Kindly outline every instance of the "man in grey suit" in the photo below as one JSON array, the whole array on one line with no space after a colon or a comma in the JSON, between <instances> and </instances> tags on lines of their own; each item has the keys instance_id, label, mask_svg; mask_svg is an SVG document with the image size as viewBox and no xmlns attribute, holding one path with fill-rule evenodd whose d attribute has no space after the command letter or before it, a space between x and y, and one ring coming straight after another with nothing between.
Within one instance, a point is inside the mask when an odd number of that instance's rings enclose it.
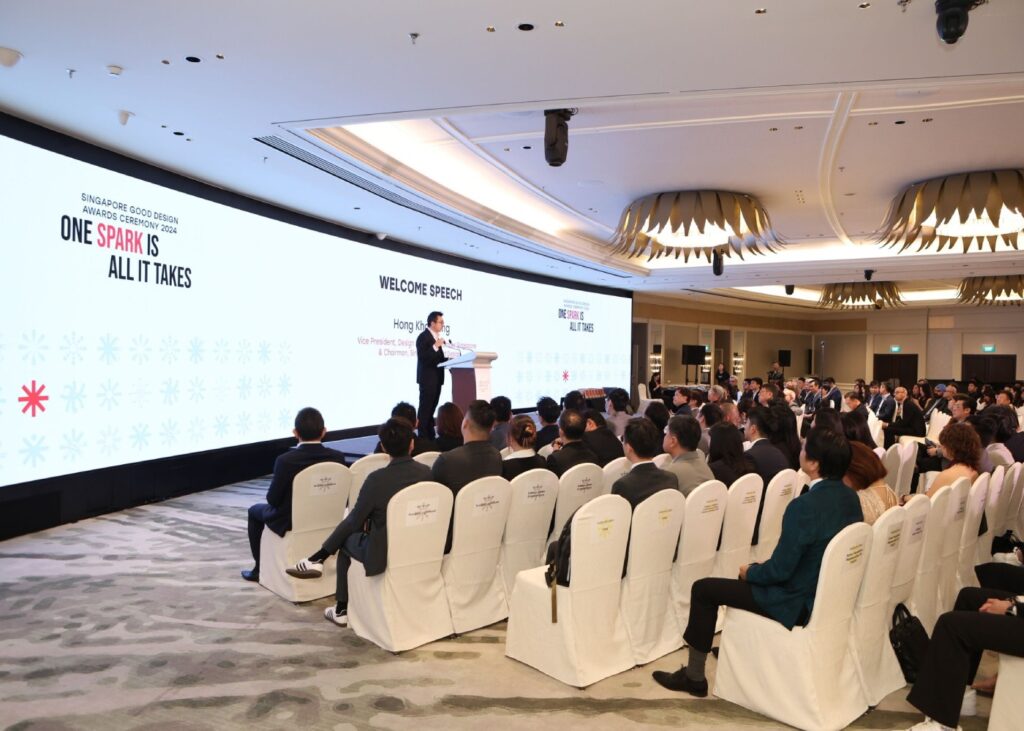
<instances>
[{"instance_id":1,"label":"man in grey suit","mask_svg":"<svg viewBox=\"0 0 1024 731\"><path fill-rule=\"evenodd\" d=\"M631 419L626 425L624 437L626 458L631 464L630 471L618 479L612 486L611 493L625 498L634 509L647 498L664 489L678 489L679 485L675 474L658 468L653 461L658 452L660 437L656 426L648 418ZM693 421L692 417L673 417L677 419L687 418Z\"/></svg>"},{"instance_id":2,"label":"man in grey suit","mask_svg":"<svg viewBox=\"0 0 1024 731\"><path fill-rule=\"evenodd\" d=\"M512 412L512 407L511 400L505 396L495 396L490 401L490 405L494 412L495 416L495 421L489 436L491 444L499 451L508 447L508 434Z\"/></svg>"},{"instance_id":3,"label":"man in grey suit","mask_svg":"<svg viewBox=\"0 0 1024 731\"><path fill-rule=\"evenodd\" d=\"M392 497L405 487L431 479L430 469L410 457L415 437L412 426L405 418L391 418L379 429L378 436L385 451L391 458L388 465L367 475L358 497L348 516L339 524L317 552L285 570L290 575L300 579L319 578L323 572L323 564L328 556L338 552L336 596L336 606L325 608L324 617L339 626L347 626L347 572L353 558L363 563L367 576L379 575L385 571L387 560L387 507Z\"/></svg>"},{"instance_id":4,"label":"man in grey suit","mask_svg":"<svg viewBox=\"0 0 1024 731\"><path fill-rule=\"evenodd\" d=\"M697 487L704 482L715 479L703 456L697 449L702 433L699 423L691 416L674 416L667 425L663 439L663 449L673 458L663 469L676 475L679 488L686 497Z\"/></svg>"}]
</instances>

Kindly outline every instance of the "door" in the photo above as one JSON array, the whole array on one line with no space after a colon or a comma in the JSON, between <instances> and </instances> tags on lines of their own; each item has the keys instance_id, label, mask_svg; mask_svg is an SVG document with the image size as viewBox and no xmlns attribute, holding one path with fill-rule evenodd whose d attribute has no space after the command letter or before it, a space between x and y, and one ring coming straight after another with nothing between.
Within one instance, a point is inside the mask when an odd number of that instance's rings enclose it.
<instances>
[{"instance_id":1,"label":"door","mask_svg":"<svg viewBox=\"0 0 1024 731\"><path fill-rule=\"evenodd\" d=\"M874 354L873 380L881 381L890 380L909 389L917 381L918 365L918 354Z\"/></svg>"},{"instance_id":2,"label":"door","mask_svg":"<svg viewBox=\"0 0 1024 731\"><path fill-rule=\"evenodd\" d=\"M1011 383L1015 380L1016 372L1016 355L964 354L962 358L961 378L965 381L974 379L983 384L987 383L997 387Z\"/></svg>"}]
</instances>

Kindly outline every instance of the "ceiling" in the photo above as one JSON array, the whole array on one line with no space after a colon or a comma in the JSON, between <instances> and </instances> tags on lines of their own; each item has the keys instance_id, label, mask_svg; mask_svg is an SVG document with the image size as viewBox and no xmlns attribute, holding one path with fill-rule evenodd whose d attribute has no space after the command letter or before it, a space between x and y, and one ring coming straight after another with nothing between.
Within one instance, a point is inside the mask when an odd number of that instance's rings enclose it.
<instances>
[{"instance_id":1,"label":"ceiling","mask_svg":"<svg viewBox=\"0 0 1024 731\"><path fill-rule=\"evenodd\" d=\"M936 37L934 2L888 0L761 0L757 3L650 0L629 5L569 1L384 3L250 0L163 3L6 0L0 7L0 44L24 54L18 65L0 69L0 109L205 182L332 221L455 254L545 274L683 298L725 288L750 300L779 301L762 287L795 284L812 292L822 283L859 280L865 268L876 269L875 279L905 282L908 290L950 291L962 276L1024 271L1024 256L1014 251L898 255L871 242L892 198L908 183L948 173L1024 166L1024 2L994 1L971 11L968 33L951 47ZM611 256L609 242L624 206L652 191L713 188L751 193L761 201L788 246L779 254L726 260L725 275L715 278L705 261L627 261ZM543 109L574 106L567 163L552 169L543 159ZM107 73L109 63L124 67L116 78Z\"/></svg>"}]
</instances>

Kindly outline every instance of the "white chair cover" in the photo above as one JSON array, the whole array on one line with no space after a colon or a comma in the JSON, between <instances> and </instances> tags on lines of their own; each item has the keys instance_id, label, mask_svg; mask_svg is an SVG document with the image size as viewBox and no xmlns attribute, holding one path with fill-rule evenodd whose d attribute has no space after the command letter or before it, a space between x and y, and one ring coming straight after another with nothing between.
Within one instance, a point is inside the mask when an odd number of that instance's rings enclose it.
<instances>
[{"instance_id":1,"label":"white chair cover","mask_svg":"<svg viewBox=\"0 0 1024 731\"><path fill-rule=\"evenodd\" d=\"M635 509L632 516L626 575L622 582L620 606L636 665L643 665L672 652L683 645L670 598L673 559L683 521L686 500L679 490L665 489L646 499Z\"/></svg>"},{"instance_id":2,"label":"white chair cover","mask_svg":"<svg viewBox=\"0 0 1024 731\"><path fill-rule=\"evenodd\" d=\"M641 401L646 400L650 398L647 384L642 383L638 383L637 386L638 396ZM643 413L643 410L638 413Z\"/></svg>"},{"instance_id":3,"label":"white chair cover","mask_svg":"<svg viewBox=\"0 0 1024 731\"><path fill-rule=\"evenodd\" d=\"M1024 515L1022 515L1022 507L1024 507L1024 469L1018 468L1017 477L1014 489L1009 502L1008 514L1006 521L1006 528L1013 531L1018 536L1024 535Z\"/></svg>"},{"instance_id":4,"label":"white chair cover","mask_svg":"<svg viewBox=\"0 0 1024 731\"><path fill-rule=\"evenodd\" d=\"M751 546L751 561L762 563L770 558L777 544L781 534L782 520L786 507L796 494L796 484L797 476L795 471L791 469L785 469L780 472L772 479L764 493L764 504L759 531L758 546Z\"/></svg>"},{"instance_id":5,"label":"white chair cover","mask_svg":"<svg viewBox=\"0 0 1024 731\"><path fill-rule=\"evenodd\" d=\"M717 554L717 546L722 527L729 491L723 482L712 480L703 483L693 490L686 501L677 557L672 571L671 597L677 621L677 630L681 636L688 623L692 585L698 580L712 575Z\"/></svg>"},{"instance_id":6,"label":"white chair cover","mask_svg":"<svg viewBox=\"0 0 1024 731\"><path fill-rule=\"evenodd\" d=\"M948 510L949 520L944 533L939 565L939 580L936 615L935 620L943 613L952 609L958 589L959 559L960 548L971 483L967 478L960 478L953 483Z\"/></svg>"},{"instance_id":7,"label":"white chair cover","mask_svg":"<svg viewBox=\"0 0 1024 731\"><path fill-rule=\"evenodd\" d=\"M929 420L926 438L937 444L939 440L939 436L943 428L948 424L951 419L951 415L936 410L932 414Z\"/></svg>"},{"instance_id":8,"label":"white chair cover","mask_svg":"<svg viewBox=\"0 0 1024 731\"><path fill-rule=\"evenodd\" d=\"M898 486L896 491L898 496L905 496L910 494L913 474L915 467L918 450L918 443L902 444L900 448L901 457L898 478Z\"/></svg>"},{"instance_id":9,"label":"white chair cover","mask_svg":"<svg viewBox=\"0 0 1024 731\"><path fill-rule=\"evenodd\" d=\"M384 467L389 463L390 459L389 455L381 453L367 455L355 461L349 468L352 478L348 504L350 508L355 505L364 482L368 474Z\"/></svg>"},{"instance_id":10,"label":"white chair cover","mask_svg":"<svg viewBox=\"0 0 1024 731\"><path fill-rule=\"evenodd\" d=\"M794 498L802 494L804 488L810 484L811 480L809 475L801 469L798 469L796 475L796 489L794 494Z\"/></svg>"},{"instance_id":11,"label":"white chair cover","mask_svg":"<svg viewBox=\"0 0 1024 731\"><path fill-rule=\"evenodd\" d=\"M629 532L630 504L618 495L602 495L581 507L573 517L571 531L570 587L556 586L557 622L552 622L552 590L544 581L544 567L519 572L511 599L506 644L506 655L527 664L564 683L580 688L634 667L633 655L619 607L622 569Z\"/></svg>"},{"instance_id":12,"label":"white chair cover","mask_svg":"<svg viewBox=\"0 0 1024 731\"><path fill-rule=\"evenodd\" d=\"M442 561L442 575L455 632L459 634L495 623L507 617L508 611L504 582L499 567L499 556L511 502L511 485L501 476L489 476L474 480L460 489L455 499L453 514L453 536L451 549Z\"/></svg>"},{"instance_id":13,"label":"white chair cover","mask_svg":"<svg viewBox=\"0 0 1024 731\"><path fill-rule=\"evenodd\" d=\"M929 471L924 473L919 479L918 492L921 493L926 493L930 489L932 484L941 472L937 471Z\"/></svg>"},{"instance_id":14,"label":"white chair cover","mask_svg":"<svg viewBox=\"0 0 1024 731\"><path fill-rule=\"evenodd\" d=\"M667 453L663 453L654 457L653 461L659 469L664 469L667 464L672 460L671 456Z\"/></svg>"},{"instance_id":15,"label":"white chair cover","mask_svg":"<svg viewBox=\"0 0 1024 731\"><path fill-rule=\"evenodd\" d=\"M500 456L504 459L512 453L512 447L505 447L499 451Z\"/></svg>"},{"instance_id":16,"label":"white chair cover","mask_svg":"<svg viewBox=\"0 0 1024 731\"><path fill-rule=\"evenodd\" d=\"M547 444L538 451L538 455L544 458L546 458L551 455L554 450L553 444Z\"/></svg>"},{"instance_id":17,"label":"white chair cover","mask_svg":"<svg viewBox=\"0 0 1024 731\"><path fill-rule=\"evenodd\" d=\"M906 520L897 566L893 578L889 606L886 615L887 621L891 619L892 613L897 603L907 604L910 599L921 561L921 557L924 546L928 520L932 505L931 501L925 494L916 494L905 504Z\"/></svg>"},{"instance_id":18,"label":"white chair cover","mask_svg":"<svg viewBox=\"0 0 1024 731\"><path fill-rule=\"evenodd\" d=\"M886 451L883 447L877 447L873 450L875 453L879 458L880 459L884 458Z\"/></svg>"},{"instance_id":19,"label":"white chair cover","mask_svg":"<svg viewBox=\"0 0 1024 731\"><path fill-rule=\"evenodd\" d=\"M872 543L864 576L854 609L850 640L851 648L856 659L859 678L868 706L875 706L890 693L905 686L905 680L889 639L891 613L889 609L891 588L899 560L904 538L910 534L906 508L894 507L885 512L872 527Z\"/></svg>"},{"instance_id":20,"label":"white chair cover","mask_svg":"<svg viewBox=\"0 0 1024 731\"><path fill-rule=\"evenodd\" d=\"M930 499L931 506L928 515L920 558L908 605L909 611L920 620L929 636L938 617L938 599L942 552L950 519L950 512L949 508L953 493L951 485L939 489Z\"/></svg>"},{"instance_id":21,"label":"white chair cover","mask_svg":"<svg viewBox=\"0 0 1024 731\"><path fill-rule=\"evenodd\" d=\"M388 545L386 570L380 575L367 577L362 562L353 561L348 574L349 601L348 614L350 625L356 634L391 652L404 651L450 635L454 632L441 572L442 558L452 511L453 497L450 488L435 482L421 482L403 489L392 497L387 509Z\"/></svg>"},{"instance_id":22,"label":"white chair cover","mask_svg":"<svg viewBox=\"0 0 1024 731\"><path fill-rule=\"evenodd\" d=\"M433 467L434 463L441 454L439 451L432 451L419 454L414 457L414 460L429 467Z\"/></svg>"},{"instance_id":23,"label":"white chair cover","mask_svg":"<svg viewBox=\"0 0 1024 731\"><path fill-rule=\"evenodd\" d=\"M336 584L336 562L333 556L325 562L323 574L319 579L299 580L286 574L285 569L318 550L331 532L343 518L352 478L348 469L340 463L324 462L305 468L292 479L292 528L282 538L266 527L263 531L260 546L260 584L274 593L291 602L305 602L335 594Z\"/></svg>"},{"instance_id":24,"label":"white chair cover","mask_svg":"<svg viewBox=\"0 0 1024 731\"><path fill-rule=\"evenodd\" d=\"M604 478L602 468L596 464L584 463L575 466L566 471L559 479L559 487L554 516L554 525L548 539L548 543L557 540L562 530L575 511L580 507L601 494L604 488Z\"/></svg>"},{"instance_id":25,"label":"white chair cover","mask_svg":"<svg viewBox=\"0 0 1024 731\"><path fill-rule=\"evenodd\" d=\"M984 516L988 493L989 481L992 476L988 473L981 473L975 480L969 491L966 511L963 523L958 558L956 593L963 587L979 585L974 572L977 559L979 532L982 517ZM947 612L952 609L956 594L954 594L948 607Z\"/></svg>"},{"instance_id":26,"label":"white chair cover","mask_svg":"<svg viewBox=\"0 0 1024 731\"><path fill-rule=\"evenodd\" d=\"M871 412L869 419L869 430L876 447L884 449L884 430L881 421Z\"/></svg>"},{"instance_id":27,"label":"white chair cover","mask_svg":"<svg viewBox=\"0 0 1024 731\"><path fill-rule=\"evenodd\" d=\"M989 731L1016 731L1020 728L1021 720L1024 716L1024 693L1019 692L1024 686L1024 658L1003 654L999 655L999 678L992 704L988 727Z\"/></svg>"},{"instance_id":28,"label":"white chair cover","mask_svg":"<svg viewBox=\"0 0 1024 731\"><path fill-rule=\"evenodd\" d=\"M790 631L772 619L733 608L726 609L714 694L719 697L792 726L809 731L831 731L844 728L859 717L868 707L858 679L855 660L848 644L854 606L870 554L872 528L863 522L845 527L833 538L823 556L812 617L806 627L795 627Z\"/></svg>"},{"instance_id":29,"label":"white chair cover","mask_svg":"<svg viewBox=\"0 0 1024 731\"><path fill-rule=\"evenodd\" d=\"M1012 455L1006 447L1002 444L997 442L989 445L986 449L987 454L991 460L993 465L1007 467L1014 464Z\"/></svg>"},{"instance_id":30,"label":"white chair cover","mask_svg":"<svg viewBox=\"0 0 1024 731\"><path fill-rule=\"evenodd\" d=\"M886 470L887 474L885 481L896 493L899 487L899 477L902 461L902 451L899 444L892 444L885 452L881 459Z\"/></svg>"},{"instance_id":31,"label":"white chair cover","mask_svg":"<svg viewBox=\"0 0 1024 731\"><path fill-rule=\"evenodd\" d=\"M539 468L522 473L511 481L511 502L500 553L499 561L506 592L506 600L511 596L516 576L520 571L542 566L544 562L548 535L559 487L558 478L550 470Z\"/></svg>"},{"instance_id":32,"label":"white chair cover","mask_svg":"<svg viewBox=\"0 0 1024 731\"><path fill-rule=\"evenodd\" d=\"M603 469L604 487L602 494L610 493L612 487L619 478L629 473L631 466L628 460L624 457L619 457L606 464Z\"/></svg>"},{"instance_id":33,"label":"white chair cover","mask_svg":"<svg viewBox=\"0 0 1024 731\"><path fill-rule=\"evenodd\" d=\"M984 511L986 531L977 537L975 561L975 565L987 562L992 560L992 543L994 536L999 534L995 532L1000 520L999 515L1000 505L1003 501L1004 487L1011 475L1011 468L1004 468L1000 466L994 469L989 480L987 495Z\"/></svg>"},{"instance_id":34,"label":"white chair cover","mask_svg":"<svg viewBox=\"0 0 1024 731\"><path fill-rule=\"evenodd\" d=\"M993 531L993 537L1002 536L1010 527L1010 511L1020 472L1024 467L1024 463L1017 463L1006 470L1003 483L1003 487L1000 493L997 505L995 522L990 524Z\"/></svg>"},{"instance_id":35,"label":"white chair cover","mask_svg":"<svg viewBox=\"0 0 1024 731\"><path fill-rule=\"evenodd\" d=\"M749 562L751 543L758 510L762 496L763 482L759 475L751 473L738 478L729 488L720 544L712 576L732 579L737 578L740 566Z\"/></svg>"}]
</instances>

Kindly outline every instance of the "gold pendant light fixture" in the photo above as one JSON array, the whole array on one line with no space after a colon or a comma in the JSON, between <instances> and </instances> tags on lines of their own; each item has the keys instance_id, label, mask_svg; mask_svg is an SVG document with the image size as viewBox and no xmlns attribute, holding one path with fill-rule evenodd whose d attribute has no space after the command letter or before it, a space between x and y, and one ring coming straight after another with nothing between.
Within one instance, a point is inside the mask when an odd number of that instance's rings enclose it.
<instances>
[{"instance_id":1,"label":"gold pendant light fixture","mask_svg":"<svg viewBox=\"0 0 1024 731\"><path fill-rule=\"evenodd\" d=\"M893 282L884 282L864 281L860 282L837 283L825 285L822 289L818 305L823 308L849 310L878 309L898 307L903 305L902 294L897 284Z\"/></svg>"},{"instance_id":2,"label":"gold pendant light fixture","mask_svg":"<svg viewBox=\"0 0 1024 731\"><path fill-rule=\"evenodd\" d=\"M1005 275L1003 276L988 276L967 278L962 281L958 290L958 299L962 304L979 305L1013 305L1020 306L1024 301L1024 275Z\"/></svg>"}]
</instances>

